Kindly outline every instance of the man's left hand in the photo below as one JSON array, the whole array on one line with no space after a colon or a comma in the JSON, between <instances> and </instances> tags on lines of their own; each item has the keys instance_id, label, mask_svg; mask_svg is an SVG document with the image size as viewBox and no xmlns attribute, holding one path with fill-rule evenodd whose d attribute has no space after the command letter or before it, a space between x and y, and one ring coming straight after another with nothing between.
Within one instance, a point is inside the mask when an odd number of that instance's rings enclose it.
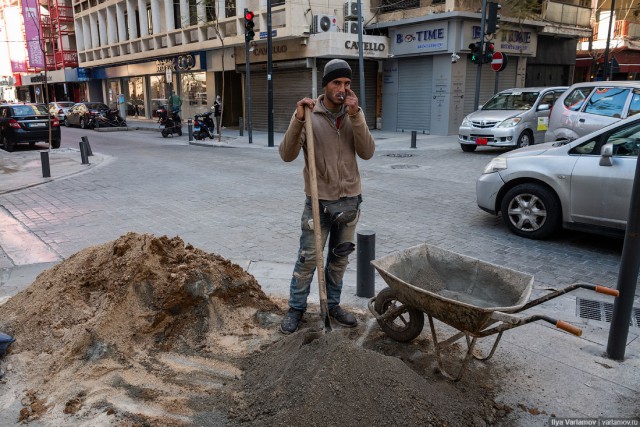
<instances>
[{"instance_id":1,"label":"man's left hand","mask_svg":"<svg viewBox=\"0 0 640 427\"><path fill-rule=\"evenodd\" d=\"M345 101L344 99L344 104L347 108L347 110L348 114L353 115L354 115L358 112L359 108L358 99L356 95L350 88L346 88L345 92L346 96Z\"/></svg>"}]
</instances>

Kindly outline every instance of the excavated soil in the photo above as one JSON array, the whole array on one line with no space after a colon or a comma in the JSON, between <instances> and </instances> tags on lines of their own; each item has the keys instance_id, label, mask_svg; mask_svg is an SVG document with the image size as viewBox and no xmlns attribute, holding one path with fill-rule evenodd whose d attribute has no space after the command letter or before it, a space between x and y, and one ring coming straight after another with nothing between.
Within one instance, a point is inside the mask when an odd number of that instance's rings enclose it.
<instances>
[{"instance_id":1,"label":"excavated soil","mask_svg":"<svg viewBox=\"0 0 640 427\"><path fill-rule=\"evenodd\" d=\"M0 330L16 337L0 366L6 373L0 380L0 424L7 421L51 425L179 426L184 425L219 426L361 425L478 426L498 423L511 409L494 402L495 391L489 366L474 366L460 383L449 382L436 372L431 342L423 337L404 345L385 337L369 314L359 313L359 327L323 332L316 313L308 313L300 331L285 338L277 331L286 303L266 297L254 277L237 265L221 257L184 244L181 238L130 233L114 241L85 249L40 275L32 285L0 306Z\"/></svg>"}]
</instances>

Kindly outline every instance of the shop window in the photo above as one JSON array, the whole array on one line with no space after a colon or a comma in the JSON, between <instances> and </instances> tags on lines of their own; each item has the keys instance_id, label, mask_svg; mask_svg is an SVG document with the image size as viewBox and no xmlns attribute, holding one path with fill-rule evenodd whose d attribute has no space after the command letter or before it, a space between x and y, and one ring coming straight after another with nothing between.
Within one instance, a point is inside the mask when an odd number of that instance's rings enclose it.
<instances>
[{"instance_id":1,"label":"shop window","mask_svg":"<svg viewBox=\"0 0 640 427\"><path fill-rule=\"evenodd\" d=\"M145 104L144 81L144 77L133 77L128 80L127 107L127 116L138 116L145 117Z\"/></svg>"},{"instance_id":2,"label":"shop window","mask_svg":"<svg viewBox=\"0 0 640 427\"><path fill-rule=\"evenodd\" d=\"M183 117L193 117L195 114L209 111L212 101L208 100L206 90L206 72L194 72L192 73L183 73L180 75L181 95L183 101L182 106Z\"/></svg>"}]
</instances>

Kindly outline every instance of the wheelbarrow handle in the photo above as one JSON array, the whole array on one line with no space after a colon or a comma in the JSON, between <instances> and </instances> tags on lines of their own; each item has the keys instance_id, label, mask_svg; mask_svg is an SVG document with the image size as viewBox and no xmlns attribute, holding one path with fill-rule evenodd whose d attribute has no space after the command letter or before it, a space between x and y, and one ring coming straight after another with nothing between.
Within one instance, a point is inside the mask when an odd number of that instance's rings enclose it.
<instances>
[{"instance_id":1,"label":"wheelbarrow handle","mask_svg":"<svg viewBox=\"0 0 640 427\"><path fill-rule=\"evenodd\" d=\"M601 293L617 297L619 296L619 291L615 289L610 288L599 285L595 285L595 291L599 293Z\"/></svg>"},{"instance_id":2,"label":"wheelbarrow handle","mask_svg":"<svg viewBox=\"0 0 640 427\"><path fill-rule=\"evenodd\" d=\"M579 328L565 321L559 320L555 321L555 326L560 329L575 335L579 337L582 335L582 329Z\"/></svg>"}]
</instances>

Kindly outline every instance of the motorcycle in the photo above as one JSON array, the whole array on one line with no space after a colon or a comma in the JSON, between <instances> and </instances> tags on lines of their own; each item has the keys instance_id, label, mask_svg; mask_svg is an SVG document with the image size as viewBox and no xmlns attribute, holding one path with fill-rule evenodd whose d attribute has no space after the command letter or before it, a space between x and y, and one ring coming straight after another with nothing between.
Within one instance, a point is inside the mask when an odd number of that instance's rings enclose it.
<instances>
[{"instance_id":1,"label":"motorcycle","mask_svg":"<svg viewBox=\"0 0 640 427\"><path fill-rule=\"evenodd\" d=\"M194 116L193 129L193 136L195 140L203 140L207 138L214 139L215 135L215 126L212 116L213 112L206 112L208 113L197 114Z\"/></svg>"},{"instance_id":2,"label":"motorcycle","mask_svg":"<svg viewBox=\"0 0 640 427\"><path fill-rule=\"evenodd\" d=\"M162 106L156 110L159 125L164 127L161 132L163 137L167 137L170 135L177 134L178 136L182 136L182 122L178 111L170 112L167 110L167 106Z\"/></svg>"},{"instance_id":3,"label":"motorcycle","mask_svg":"<svg viewBox=\"0 0 640 427\"><path fill-rule=\"evenodd\" d=\"M120 114L118 109L110 109L103 114L105 115L94 115L90 121L90 126L95 128L104 127L126 127L127 125L126 120L122 118Z\"/></svg>"}]
</instances>

